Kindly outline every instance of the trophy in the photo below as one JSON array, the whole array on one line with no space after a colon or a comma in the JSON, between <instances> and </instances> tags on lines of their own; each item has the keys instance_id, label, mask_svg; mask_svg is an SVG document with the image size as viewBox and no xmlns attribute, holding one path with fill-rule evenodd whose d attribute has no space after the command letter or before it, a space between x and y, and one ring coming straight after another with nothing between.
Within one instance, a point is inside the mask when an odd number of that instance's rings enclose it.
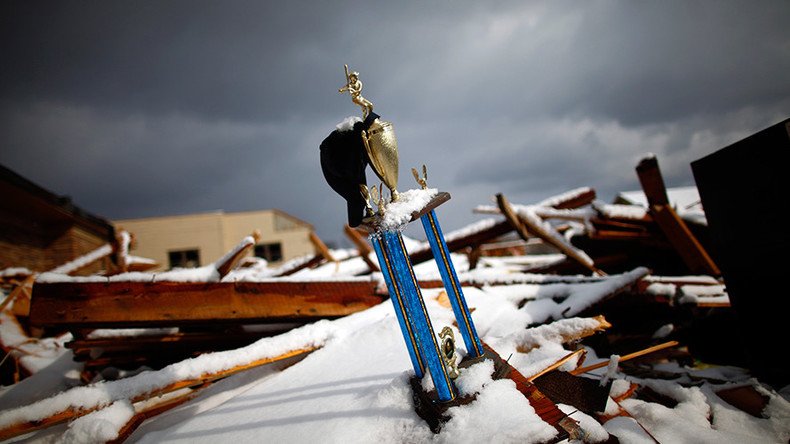
<instances>
[{"instance_id":1,"label":"trophy","mask_svg":"<svg viewBox=\"0 0 790 444\"><path fill-rule=\"evenodd\" d=\"M397 201L398 197L397 187L398 179L398 147L394 129L390 122L381 120L379 116L373 112L373 104L361 95L363 85L359 77L359 73L355 71L349 72L348 65L344 65L346 77L346 85L339 89L339 93L349 92L353 102L362 108L364 122L361 135L368 161L375 173L390 191L391 201Z\"/></svg>"},{"instance_id":2,"label":"trophy","mask_svg":"<svg viewBox=\"0 0 790 444\"><path fill-rule=\"evenodd\" d=\"M321 166L327 181L348 203L349 225L366 227L390 296L414 371L410 381L416 411L436 433L447 418L446 413L449 407L472 401L461 397L452 381L468 366L485 359L494 359L496 375L514 380L528 399L535 398L522 375L479 339L445 240L434 209L450 199L450 194L427 187L427 167L422 165L422 175L415 169L411 170L420 188L399 193L396 189L398 182L398 147L392 124L373 112L373 104L361 95L362 87L358 72L350 72L345 64L346 84L338 92L349 92L354 103L362 108L362 118L347 119L321 143ZM451 327L444 327L437 338L422 296L419 284L401 234L407 224L417 219L421 221L454 313L457 327L467 352L463 360L458 364L455 336ZM368 163L383 184L368 187L364 171ZM427 392L420 382L427 372L432 377L434 389ZM389 192L389 200L385 196L385 185Z\"/></svg>"}]
</instances>

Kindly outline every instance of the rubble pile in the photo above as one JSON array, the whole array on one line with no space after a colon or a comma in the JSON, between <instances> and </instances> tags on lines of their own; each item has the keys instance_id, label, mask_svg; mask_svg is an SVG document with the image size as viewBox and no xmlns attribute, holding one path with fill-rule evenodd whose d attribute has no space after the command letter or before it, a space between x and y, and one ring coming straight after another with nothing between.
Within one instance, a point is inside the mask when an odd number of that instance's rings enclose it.
<instances>
[{"instance_id":1,"label":"rubble pile","mask_svg":"<svg viewBox=\"0 0 790 444\"><path fill-rule=\"evenodd\" d=\"M670 422L680 406L706 396L721 411L739 411L761 420L788 413L787 402L777 393L788 381L759 381L750 371L748 347L736 333L737 318L720 271L709 252L704 214L689 214L672 205L654 157L646 157L636 169L647 201L645 206L600 202L592 188L579 188L534 204L512 204L500 193L495 206L479 206L473 210L488 218L446 235L447 244L486 348L486 359L460 361L461 381L468 400L445 412L431 413L430 401L413 399L410 405L438 433L452 434L469 399L489 397L484 388L510 379L549 427L533 435L535 442L614 442L637 433L641 439L663 442L661 422ZM117 242L44 274L14 267L1 271L3 294L0 335L4 392L0 392L0 440L55 427L79 428L81 422L114 409L123 412L112 442L125 441L147 420L198 398L221 380L250 369L268 367L273 374L297 365L310 354L319 359L359 332L381 330L384 321L394 323L387 292L376 257L361 229L344 227L356 250L329 250L316 238L316 253L270 269L248 256L256 235L243 239L236 248L206 267L151 274L148 261L128 255L132 236L124 233ZM410 240L407 251L433 318L451 309L428 243ZM60 380L33 390L13 390L45 373L52 362L67 370ZM72 276L74 270L113 254L113 269L87 276ZM668 412L666 417L648 419L650 407L660 405ZM408 381L396 378L392 390L408 390ZM360 358L388 360L395 351L376 349L388 357L365 356ZM713 430L719 427L711 415L700 420ZM787 426L767 439L788 438Z\"/></svg>"}]
</instances>

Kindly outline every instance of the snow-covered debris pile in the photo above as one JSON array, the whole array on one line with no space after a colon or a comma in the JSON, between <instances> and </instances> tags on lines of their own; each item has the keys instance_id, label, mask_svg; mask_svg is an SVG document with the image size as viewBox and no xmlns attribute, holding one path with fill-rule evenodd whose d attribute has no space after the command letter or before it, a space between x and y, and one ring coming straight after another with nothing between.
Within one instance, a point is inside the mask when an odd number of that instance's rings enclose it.
<instances>
[{"instance_id":1,"label":"snow-covered debris pile","mask_svg":"<svg viewBox=\"0 0 790 444\"><path fill-rule=\"evenodd\" d=\"M128 442L169 442L184 438L247 441L262 436L277 442L341 441L432 442L472 438L527 442L548 442L557 437L557 429L544 420L510 380L493 378L491 363L482 362L462 371L456 383L463 394L474 395L474 401L448 410L449 419L435 435L414 410L409 379L413 372L390 301L385 301L369 309L334 321L323 321L257 342L237 350L209 354L119 380L72 388L57 395L8 406L0 414L0 427L7 432L19 424L52 425L37 433L43 436L75 437L98 443L117 435ZM608 407L601 413L583 413L569 403L558 405L576 424L587 442L602 442L616 435L621 441L658 439L662 442L683 442L692 436L725 442L786 442L790 434L790 406L776 391L759 383L743 371L722 366L717 373L680 366L665 357L655 357L653 368L656 374L674 375L671 380L657 381L649 376L624 374L622 365L596 370L586 377L613 379ZM558 296L571 307L585 306L591 293L604 294L644 275L641 269L633 275L575 279L577 283L545 284L545 296L538 287L466 289L466 297L482 340L526 377L537 374L576 349L586 351L586 363L612 362L607 354L602 357L591 347L609 326L603 319L587 317L561 319L528 329L537 320L546 319L546 309L539 301L555 303ZM199 383L208 384L224 371L235 372L257 361L274 358L293 350L316 349L303 359L290 362L290 366L258 367L232 375L183 398L183 403L130 429L126 426L166 389ZM737 384L753 386L766 400L759 417L752 416L718 397L717 392ZM454 313L442 300L442 290L424 289L423 294L434 326L453 325ZM554 371L568 372L582 366L581 354ZM576 296L580 306L571 305Z\"/></svg>"}]
</instances>

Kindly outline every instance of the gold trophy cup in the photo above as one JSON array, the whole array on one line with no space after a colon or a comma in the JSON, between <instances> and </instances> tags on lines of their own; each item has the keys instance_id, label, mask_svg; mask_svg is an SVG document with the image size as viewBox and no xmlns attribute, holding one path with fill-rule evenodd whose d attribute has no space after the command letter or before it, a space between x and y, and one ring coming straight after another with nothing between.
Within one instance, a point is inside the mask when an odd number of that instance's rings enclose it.
<instances>
[{"instance_id":1,"label":"gold trophy cup","mask_svg":"<svg viewBox=\"0 0 790 444\"><path fill-rule=\"evenodd\" d=\"M396 189L398 181L399 168L398 147L393 125L389 122L376 119L367 131L362 131L362 139L373 169L376 174L387 187L390 191L392 201L398 201L398 193Z\"/></svg>"}]
</instances>

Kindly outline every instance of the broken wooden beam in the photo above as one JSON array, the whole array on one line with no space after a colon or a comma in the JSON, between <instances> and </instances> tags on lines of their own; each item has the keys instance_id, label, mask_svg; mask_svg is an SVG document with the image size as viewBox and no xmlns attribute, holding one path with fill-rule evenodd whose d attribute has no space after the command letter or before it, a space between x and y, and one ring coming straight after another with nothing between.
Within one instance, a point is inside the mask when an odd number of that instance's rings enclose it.
<instances>
[{"instance_id":1,"label":"broken wooden beam","mask_svg":"<svg viewBox=\"0 0 790 444\"><path fill-rule=\"evenodd\" d=\"M669 341L641 350L619 357L618 362L623 362L652 353L679 345L678 341ZM579 375L601 368L608 366L610 361L606 360L592 365L575 369L569 372L573 375Z\"/></svg>"},{"instance_id":2,"label":"broken wooden beam","mask_svg":"<svg viewBox=\"0 0 790 444\"><path fill-rule=\"evenodd\" d=\"M113 244L107 243L83 255L50 270L50 272L60 274L71 275L101 259L110 256L113 252Z\"/></svg>"},{"instance_id":3,"label":"broken wooden beam","mask_svg":"<svg viewBox=\"0 0 790 444\"><path fill-rule=\"evenodd\" d=\"M20 316L27 316L29 312L31 295L33 286L36 276L34 275L30 275L21 282L16 285L0 304L0 311L6 310L5 309L12 301L14 304L12 309L15 315Z\"/></svg>"},{"instance_id":4,"label":"broken wooden beam","mask_svg":"<svg viewBox=\"0 0 790 444\"><path fill-rule=\"evenodd\" d=\"M368 266L371 271L376 272L380 271L379 266L370 259L370 256L373 251L371 247L357 229L352 228L348 225L344 225L344 232L346 235L354 244L359 252L359 255Z\"/></svg>"},{"instance_id":5,"label":"broken wooden beam","mask_svg":"<svg viewBox=\"0 0 790 444\"><path fill-rule=\"evenodd\" d=\"M124 230L120 230L116 232L113 244L114 260L115 270L112 271L112 274L119 274L129 271L130 260L129 259L129 252L135 237L130 233Z\"/></svg>"},{"instance_id":6,"label":"broken wooden beam","mask_svg":"<svg viewBox=\"0 0 790 444\"><path fill-rule=\"evenodd\" d=\"M179 282L135 282L131 281L107 282L39 282L34 286L30 315L31 324L38 326L72 326L77 327L170 326L200 322L220 323L225 322L295 322L340 317L368 308L381 302L384 297L376 292L377 283L371 280L354 280L325 282L272 280L261 282L219 282L201 283Z\"/></svg>"},{"instance_id":7,"label":"broken wooden beam","mask_svg":"<svg viewBox=\"0 0 790 444\"><path fill-rule=\"evenodd\" d=\"M583 359L587 351L583 347L577 350L568 354L542 370L526 379L532 383L538 378L549 372L553 371L557 369L567 362L574 358Z\"/></svg>"},{"instance_id":8,"label":"broken wooden beam","mask_svg":"<svg viewBox=\"0 0 790 444\"><path fill-rule=\"evenodd\" d=\"M318 253L327 261L332 262L338 262L333 256L326 245L315 232L311 231L309 235L309 239Z\"/></svg>"},{"instance_id":9,"label":"broken wooden beam","mask_svg":"<svg viewBox=\"0 0 790 444\"><path fill-rule=\"evenodd\" d=\"M293 260L281 267L279 272L274 275L274 277L285 277L290 276L304 269L312 269L322 264L327 261L321 254L316 254L308 259L298 260Z\"/></svg>"},{"instance_id":10,"label":"broken wooden beam","mask_svg":"<svg viewBox=\"0 0 790 444\"><path fill-rule=\"evenodd\" d=\"M722 273L707 252L669 203L669 201L663 179L655 156L650 156L642 159L637 166L636 171L649 206L649 212L669 242L680 256L692 273L706 274L719 277Z\"/></svg>"},{"instance_id":11,"label":"broken wooden beam","mask_svg":"<svg viewBox=\"0 0 790 444\"><path fill-rule=\"evenodd\" d=\"M564 344L575 342L586 337L591 336L612 327L612 325L608 322L604 316L600 315L592 318L594 322L592 325L582 329L576 329L569 331L562 331L559 338L554 341ZM527 353L535 348L540 347L540 342L522 331L518 332L519 336L516 340L517 341L516 350L521 353ZM534 330L542 329L547 330L551 327L541 326L531 328Z\"/></svg>"},{"instance_id":12,"label":"broken wooden beam","mask_svg":"<svg viewBox=\"0 0 790 444\"><path fill-rule=\"evenodd\" d=\"M208 381L200 386L190 388L186 388L165 394L158 397L139 402L134 405L135 414L129 419L125 425L118 430L118 436L113 440L107 442L106 444L123 444L135 430L145 421L158 415L175 408L195 398L206 388L211 386L214 382Z\"/></svg>"},{"instance_id":13,"label":"broken wooden beam","mask_svg":"<svg viewBox=\"0 0 790 444\"><path fill-rule=\"evenodd\" d=\"M595 200L596 196L595 190L589 187L582 187L548 198L538 203L537 205L559 209L575 209L590 204Z\"/></svg>"},{"instance_id":14,"label":"broken wooden beam","mask_svg":"<svg viewBox=\"0 0 790 444\"><path fill-rule=\"evenodd\" d=\"M500 221L491 223L487 226L478 230L470 230L463 235L457 235L452 232L445 236L447 247L450 252L455 252L468 247L474 248L499 237L512 231L514 229L506 219ZM423 249L417 250L410 253L410 259L413 265L424 262L433 258L433 253L427 244Z\"/></svg>"},{"instance_id":15,"label":"broken wooden beam","mask_svg":"<svg viewBox=\"0 0 790 444\"><path fill-rule=\"evenodd\" d=\"M224 277L237 266L241 259L247 255L248 253L260 239L260 231L255 230L251 235L245 238L231 251L217 261L216 261L214 265L217 270L220 280Z\"/></svg>"},{"instance_id":16,"label":"broken wooden beam","mask_svg":"<svg viewBox=\"0 0 790 444\"><path fill-rule=\"evenodd\" d=\"M65 347L71 349L75 356L75 360L83 360L79 357L88 358L92 350L99 349L104 353L110 352L125 353L136 350L154 351L159 350L170 350L175 347L188 349L201 347L208 348L236 348L253 342L262 338L284 333L301 324L293 324L287 327L275 328L263 331L229 331L225 329L214 331L179 332L167 334L137 335L131 336L101 336L94 338L77 338L66 343Z\"/></svg>"},{"instance_id":17,"label":"broken wooden beam","mask_svg":"<svg viewBox=\"0 0 790 444\"><path fill-rule=\"evenodd\" d=\"M514 211L507 200L502 193L497 193L496 198L500 210L507 220L524 240L528 240L531 234L540 238L545 242L553 246L567 256L594 273L598 275L606 275L603 271L597 268L591 258L581 251L572 246L567 242L562 241L558 233L552 233L551 228L539 223Z\"/></svg>"},{"instance_id":18,"label":"broken wooden beam","mask_svg":"<svg viewBox=\"0 0 790 444\"><path fill-rule=\"evenodd\" d=\"M148 372L136 376L142 378L149 378L157 383L148 385L140 384L141 389L124 391L123 396L114 396L106 393L102 395L110 398L109 402L90 398L84 402L88 404L76 406L46 399L32 405L6 411L0 413L0 440L4 440L83 416L104 407L113 401L127 399L132 403L138 402L188 387L198 386L253 368L309 353L320 347L310 346L291 350L276 356L269 356L235 364L228 368L207 373L194 377L190 376L158 384L157 376L164 378L171 373L178 373L173 371L168 372L169 367L158 372ZM122 387L127 380L120 380L101 383L86 387L77 387L54 396L53 398L61 397L65 398L69 397L71 392L88 391L100 391L99 387L114 386ZM50 401L49 414L42 418L29 419L31 407ZM180 366L178 362L172 366Z\"/></svg>"}]
</instances>

